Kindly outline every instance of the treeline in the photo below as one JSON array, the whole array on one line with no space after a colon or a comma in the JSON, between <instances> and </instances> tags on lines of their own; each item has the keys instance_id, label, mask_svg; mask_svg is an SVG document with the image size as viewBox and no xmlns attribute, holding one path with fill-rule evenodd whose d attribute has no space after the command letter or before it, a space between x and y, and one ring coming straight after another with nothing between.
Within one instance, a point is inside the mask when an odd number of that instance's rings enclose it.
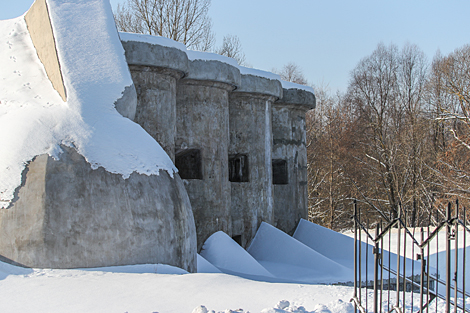
<instances>
[{"instance_id":1,"label":"treeline","mask_svg":"<svg viewBox=\"0 0 470 313\"><path fill-rule=\"evenodd\" d=\"M316 88L317 108L307 113L308 178L309 182L309 220L332 229L341 230L351 227L352 203L356 198L370 223L380 220L388 221L396 217L400 207L409 226L423 226L434 224L443 219L448 201L459 198L461 206L468 207L470 198L470 45L457 49L445 57L437 53L431 63L417 46L408 44L401 49L394 45L379 44L372 54L362 59L350 74L350 82L346 93L333 95L320 86Z\"/></svg>"}]
</instances>

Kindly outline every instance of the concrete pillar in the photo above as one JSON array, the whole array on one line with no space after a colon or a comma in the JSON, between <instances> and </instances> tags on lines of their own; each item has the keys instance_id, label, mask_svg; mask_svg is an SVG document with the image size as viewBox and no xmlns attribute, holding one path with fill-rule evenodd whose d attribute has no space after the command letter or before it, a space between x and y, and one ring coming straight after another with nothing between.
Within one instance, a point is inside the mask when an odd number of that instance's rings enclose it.
<instances>
[{"instance_id":1,"label":"concrete pillar","mask_svg":"<svg viewBox=\"0 0 470 313\"><path fill-rule=\"evenodd\" d=\"M216 231L224 231L231 236L230 195L230 183L228 177L229 110L229 94L240 82L240 73L237 67L217 61L194 60L189 62L189 71L188 76L178 82L177 93L177 121L176 160L175 164L179 170L180 175L184 180L193 210L196 225L198 250L200 250L205 240Z\"/></svg>"},{"instance_id":2,"label":"concrete pillar","mask_svg":"<svg viewBox=\"0 0 470 313\"><path fill-rule=\"evenodd\" d=\"M274 103L273 108L273 152L272 157L274 193L274 225L285 232L292 235L297 225L298 221L302 218L307 219L308 215L307 194L307 160L305 114L307 110L315 108L315 97L313 93L299 89L283 89L283 98Z\"/></svg>"},{"instance_id":3,"label":"concrete pillar","mask_svg":"<svg viewBox=\"0 0 470 313\"><path fill-rule=\"evenodd\" d=\"M273 193L271 160L272 144L272 103L282 97L282 87L280 81L251 75L241 75L241 86L230 94L230 132L229 155L229 179L231 183L231 201L232 237L245 248L254 237L258 228L262 221L273 224Z\"/></svg>"},{"instance_id":4,"label":"concrete pillar","mask_svg":"<svg viewBox=\"0 0 470 313\"><path fill-rule=\"evenodd\" d=\"M178 80L183 77L188 70L188 59L186 53L176 48L135 41L123 41L122 43L125 50L126 57L136 89L138 102L134 121L143 127L162 147L174 163L175 159L176 117L176 85Z\"/></svg>"}]
</instances>

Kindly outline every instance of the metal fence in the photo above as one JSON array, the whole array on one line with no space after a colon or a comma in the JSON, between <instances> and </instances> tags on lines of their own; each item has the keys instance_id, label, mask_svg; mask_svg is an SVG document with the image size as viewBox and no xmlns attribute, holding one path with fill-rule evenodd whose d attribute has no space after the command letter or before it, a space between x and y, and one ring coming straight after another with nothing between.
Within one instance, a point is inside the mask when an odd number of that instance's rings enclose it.
<instances>
[{"instance_id":1,"label":"metal fence","mask_svg":"<svg viewBox=\"0 0 470 313\"><path fill-rule=\"evenodd\" d=\"M406 218L400 209L397 218L386 225L379 223L374 226L375 230L370 231L368 223L361 220L361 213L356 201L354 205L354 294L351 300L355 306L355 311L368 312L435 312L456 313L470 312L470 295L466 290L466 266L466 236L470 231L466 223L466 209L459 209L458 200L454 206L450 202L447 208L445 220L432 227L411 228L407 225Z\"/></svg>"}]
</instances>

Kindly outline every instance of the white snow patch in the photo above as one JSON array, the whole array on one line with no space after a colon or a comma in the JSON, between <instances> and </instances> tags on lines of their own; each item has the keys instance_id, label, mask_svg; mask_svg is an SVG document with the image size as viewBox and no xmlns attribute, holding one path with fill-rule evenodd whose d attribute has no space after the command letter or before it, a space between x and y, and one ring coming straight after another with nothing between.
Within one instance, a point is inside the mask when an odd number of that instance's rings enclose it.
<instances>
[{"instance_id":1,"label":"white snow patch","mask_svg":"<svg viewBox=\"0 0 470 313\"><path fill-rule=\"evenodd\" d=\"M205 242L200 253L203 258L204 258L223 272L228 273L235 273L270 277L274 276L262 266L244 249L224 232L218 231L209 237Z\"/></svg>"},{"instance_id":2,"label":"white snow patch","mask_svg":"<svg viewBox=\"0 0 470 313\"><path fill-rule=\"evenodd\" d=\"M119 32L119 36L121 40L125 42L132 41L147 43L154 45L158 45L162 46L175 48L180 50L186 52L187 50L186 46L182 43L176 41L165 37L149 35L123 32Z\"/></svg>"},{"instance_id":3,"label":"white snow patch","mask_svg":"<svg viewBox=\"0 0 470 313\"><path fill-rule=\"evenodd\" d=\"M199 254L197 254L197 272L200 273L223 273L213 265L203 257Z\"/></svg>"},{"instance_id":4,"label":"white snow patch","mask_svg":"<svg viewBox=\"0 0 470 313\"><path fill-rule=\"evenodd\" d=\"M304 90L309 92L315 95L314 90L312 87L294 83L281 80L282 87L285 89L293 89Z\"/></svg>"},{"instance_id":5,"label":"white snow patch","mask_svg":"<svg viewBox=\"0 0 470 313\"><path fill-rule=\"evenodd\" d=\"M187 50L186 52L189 60L194 60L213 61L217 61L228 64L237 68L239 67L238 63L235 59L225 56L214 53L208 52L195 51L191 50Z\"/></svg>"},{"instance_id":6,"label":"white snow patch","mask_svg":"<svg viewBox=\"0 0 470 313\"><path fill-rule=\"evenodd\" d=\"M21 183L21 175L25 166L36 156L46 154L56 158L60 157L61 145L73 147L95 168L104 167L108 172L120 174L126 179L133 171L142 174L159 174L159 170L167 170L171 176L176 170L171 160L157 142L138 125L118 113L114 106L115 101L120 98L126 87L133 84L115 26L110 3L104 0L69 2L62 0L47 0L67 95L67 102L63 102L46 76L44 68L38 58L30 37L23 17L0 22L0 74L0 176L0 208L8 207L16 189Z\"/></svg>"},{"instance_id":7,"label":"white snow patch","mask_svg":"<svg viewBox=\"0 0 470 313\"><path fill-rule=\"evenodd\" d=\"M245 67L243 66L239 66L240 73L246 75L250 75L264 78L281 81L281 77L277 74L270 72L265 71L257 69Z\"/></svg>"}]
</instances>

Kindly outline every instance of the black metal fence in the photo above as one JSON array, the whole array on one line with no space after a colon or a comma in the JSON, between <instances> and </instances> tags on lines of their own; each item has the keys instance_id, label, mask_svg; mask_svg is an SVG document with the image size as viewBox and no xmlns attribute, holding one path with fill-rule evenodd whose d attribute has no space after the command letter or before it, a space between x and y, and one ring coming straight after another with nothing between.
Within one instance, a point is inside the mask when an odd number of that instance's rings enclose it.
<instances>
[{"instance_id":1,"label":"black metal fence","mask_svg":"<svg viewBox=\"0 0 470 313\"><path fill-rule=\"evenodd\" d=\"M371 234L368 225L361 220L361 213L355 201L354 206L354 267L355 271L354 284L354 294L351 300L355 306L355 311L368 312L435 312L456 313L470 312L470 295L466 290L466 281L470 276L466 275L467 247L466 236L470 231L466 223L466 209L459 209L458 200L454 206L450 203L447 208L445 220L433 227L410 228L406 223L406 219L401 209L396 219L386 225L379 223L375 225L375 233Z\"/></svg>"}]
</instances>

